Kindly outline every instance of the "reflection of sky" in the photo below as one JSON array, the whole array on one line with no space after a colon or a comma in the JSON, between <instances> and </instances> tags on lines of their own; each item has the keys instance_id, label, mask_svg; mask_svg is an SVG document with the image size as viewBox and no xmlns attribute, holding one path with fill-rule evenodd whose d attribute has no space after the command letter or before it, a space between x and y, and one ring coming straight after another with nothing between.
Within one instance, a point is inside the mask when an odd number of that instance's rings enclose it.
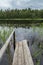
<instances>
[{"instance_id":1,"label":"reflection of sky","mask_svg":"<svg viewBox=\"0 0 43 65\"><path fill-rule=\"evenodd\" d=\"M16 41L19 41L27 39L29 41L30 39L31 41L33 37L38 37L38 32L34 32L33 29L33 28L28 29L22 28L17 28L15 31L16 37Z\"/></svg>"},{"instance_id":2,"label":"reflection of sky","mask_svg":"<svg viewBox=\"0 0 43 65\"><path fill-rule=\"evenodd\" d=\"M38 9L36 8L41 9L43 9L43 0L0 0L0 9L8 9L8 8L12 9L16 8L20 9L27 8L33 8Z\"/></svg>"}]
</instances>

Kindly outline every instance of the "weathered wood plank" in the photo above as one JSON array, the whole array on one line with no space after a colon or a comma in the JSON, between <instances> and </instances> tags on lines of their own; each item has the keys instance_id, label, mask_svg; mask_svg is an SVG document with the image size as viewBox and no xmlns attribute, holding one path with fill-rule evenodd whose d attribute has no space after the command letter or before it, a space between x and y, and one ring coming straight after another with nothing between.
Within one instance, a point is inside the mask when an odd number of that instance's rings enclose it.
<instances>
[{"instance_id":1,"label":"weathered wood plank","mask_svg":"<svg viewBox=\"0 0 43 65\"><path fill-rule=\"evenodd\" d=\"M21 59L22 65L25 65L24 53L23 43L21 41L22 46L21 50L22 50L21 54L22 52L21 56Z\"/></svg>"},{"instance_id":2,"label":"weathered wood plank","mask_svg":"<svg viewBox=\"0 0 43 65\"><path fill-rule=\"evenodd\" d=\"M18 65L21 65L22 64L21 60L22 61L21 59L22 51L22 45L20 41L19 43L18 54Z\"/></svg>"},{"instance_id":3,"label":"weathered wood plank","mask_svg":"<svg viewBox=\"0 0 43 65\"><path fill-rule=\"evenodd\" d=\"M14 54L13 61L12 65L18 65L18 44L17 42L16 47Z\"/></svg>"},{"instance_id":4,"label":"weathered wood plank","mask_svg":"<svg viewBox=\"0 0 43 65\"><path fill-rule=\"evenodd\" d=\"M26 57L27 55L26 60L27 58L27 63L30 65L34 65L32 58L29 47L28 48L27 41L25 40L23 41L24 51Z\"/></svg>"},{"instance_id":5,"label":"weathered wood plank","mask_svg":"<svg viewBox=\"0 0 43 65\"><path fill-rule=\"evenodd\" d=\"M29 65L29 63L28 60L29 62L28 58L27 53L28 55L25 45L25 41L21 41L23 42L24 53L25 65ZM26 44L27 44L27 43L26 42Z\"/></svg>"},{"instance_id":6,"label":"weathered wood plank","mask_svg":"<svg viewBox=\"0 0 43 65\"><path fill-rule=\"evenodd\" d=\"M27 41L26 40L24 40L17 43L18 47L16 47L15 52L17 49L18 48L18 51L14 53L13 64L12 65L34 65L30 51L27 45ZM17 55L17 56L16 56ZM17 58L17 59L16 58ZM16 59L16 60L15 59ZM16 61L17 60L17 61Z\"/></svg>"},{"instance_id":7,"label":"weathered wood plank","mask_svg":"<svg viewBox=\"0 0 43 65\"><path fill-rule=\"evenodd\" d=\"M7 40L3 46L0 50L0 61L2 59L3 55L5 52L9 44L12 37L15 30L13 30L13 31Z\"/></svg>"}]
</instances>

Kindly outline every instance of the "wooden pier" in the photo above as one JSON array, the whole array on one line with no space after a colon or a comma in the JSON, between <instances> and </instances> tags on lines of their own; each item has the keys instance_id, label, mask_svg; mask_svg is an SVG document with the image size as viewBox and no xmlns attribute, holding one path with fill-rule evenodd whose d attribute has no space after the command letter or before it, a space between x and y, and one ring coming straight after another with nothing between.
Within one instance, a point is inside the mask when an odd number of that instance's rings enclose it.
<instances>
[{"instance_id":1,"label":"wooden pier","mask_svg":"<svg viewBox=\"0 0 43 65\"><path fill-rule=\"evenodd\" d=\"M15 30L13 30L13 31L9 37L8 39L0 50L0 63L4 54L7 49L8 48L9 48L8 52L9 50L9 53L8 53L10 57L9 58L9 63L10 61L9 65L34 65L31 54L29 48L27 44L27 40L23 40L18 42L15 42ZM14 50L15 48L14 53L13 60L12 62L12 58L10 53L10 41L14 46L15 47Z\"/></svg>"}]
</instances>

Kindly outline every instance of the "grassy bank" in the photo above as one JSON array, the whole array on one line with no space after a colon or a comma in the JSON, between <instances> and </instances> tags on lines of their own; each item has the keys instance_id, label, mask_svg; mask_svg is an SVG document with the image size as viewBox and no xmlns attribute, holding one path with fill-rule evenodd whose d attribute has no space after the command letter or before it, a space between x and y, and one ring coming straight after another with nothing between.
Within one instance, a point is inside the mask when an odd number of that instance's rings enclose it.
<instances>
[{"instance_id":1,"label":"grassy bank","mask_svg":"<svg viewBox=\"0 0 43 65\"><path fill-rule=\"evenodd\" d=\"M5 23L10 24L8 23L13 24L25 24L32 23L30 24L35 23L43 23L43 19L38 19L40 18L36 19L33 19L29 18L31 19L25 18L27 19L0 19L0 25L1 23Z\"/></svg>"},{"instance_id":2,"label":"grassy bank","mask_svg":"<svg viewBox=\"0 0 43 65\"><path fill-rule=\"evenodd\" d=\"M11 18L13 19L9 18L10 19L5 18L7 19L0 19L1 20L43 20L43 18Z\"/></svg>"}]
</instances>

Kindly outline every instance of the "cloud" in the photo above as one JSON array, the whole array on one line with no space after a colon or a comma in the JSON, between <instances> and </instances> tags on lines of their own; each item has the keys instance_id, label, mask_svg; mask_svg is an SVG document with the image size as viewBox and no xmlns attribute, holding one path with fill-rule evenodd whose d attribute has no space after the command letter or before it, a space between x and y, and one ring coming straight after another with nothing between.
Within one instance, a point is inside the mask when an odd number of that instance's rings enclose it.
<instances>
[{"instance_id":1,"label":"cloud","mask_svg":"<svg viewBox=\"0 0 43 65\"><path fill-rule=\"evenodd\" d=\"M20 3L22 2L18 1L15 3L19 6L22 4Z\"/></svg>"},{"instance_id":2,"label":"cloud","mask_svg":"<svg viewBox=\"0 0 43 65\"><path fill-rule=\"evenodd\" d=\"M11 3L12 0L0 0L0 8L2 9L5 8L3 9L10 8L12 6Z\"/></svg>"},{"instance_id":3,"label":"cloud","mask_svg":"<svg viewBox=\"0 0 43 65\"><path fill-rule=\"evenodd\" d=\"M9 9L7 8L13 9L17 8L18 9L28 8L39 9L43 9L43 0L0 0L0 9Z\"/></svg>"}]
</instances>

